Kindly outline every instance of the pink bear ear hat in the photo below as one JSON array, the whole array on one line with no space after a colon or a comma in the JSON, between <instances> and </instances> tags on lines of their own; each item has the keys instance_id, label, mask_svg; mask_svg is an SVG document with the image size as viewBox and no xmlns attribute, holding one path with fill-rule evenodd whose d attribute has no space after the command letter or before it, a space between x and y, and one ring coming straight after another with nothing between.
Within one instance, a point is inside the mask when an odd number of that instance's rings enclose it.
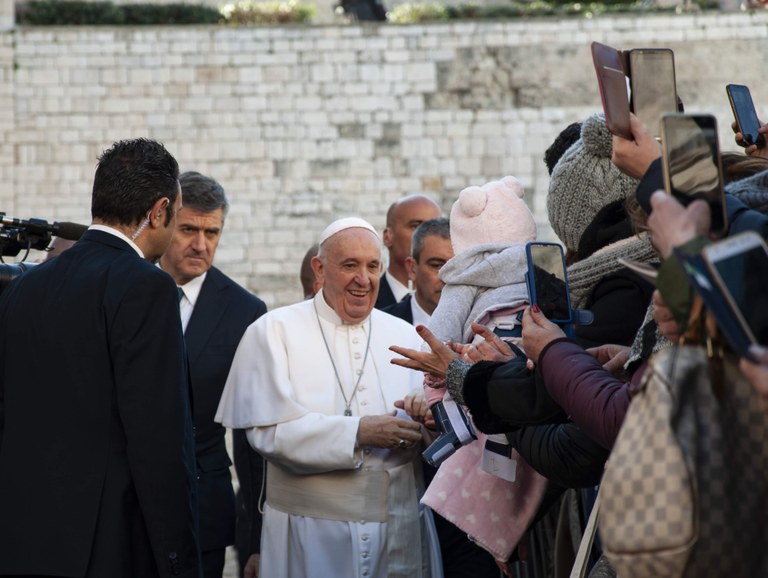
<instances>
[{"instance_id":1,"label":"pink bear ear hat","mask_svg":"<svg viewBox=\"0 0 768 578\"><path fill-rule=\"evenodd\" d=\"M452 246L456 254L477 245L486 244L507 244L524 243L536 240L537 231L534 217L523 199L524 189L519 180L511 176L507 176L498 181L493 181L480 186L470 186L461 191L458 199L453 205L450 216L450 229Z\"/></svg>"}]
</instances>

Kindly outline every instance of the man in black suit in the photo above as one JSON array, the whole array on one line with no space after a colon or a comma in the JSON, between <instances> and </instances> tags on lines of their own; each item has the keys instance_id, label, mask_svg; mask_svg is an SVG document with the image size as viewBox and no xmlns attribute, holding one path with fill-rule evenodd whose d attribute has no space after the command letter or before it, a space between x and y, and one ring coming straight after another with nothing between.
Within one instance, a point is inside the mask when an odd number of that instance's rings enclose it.
<instances>
[{"instance_id":1,"label":"man in black suit","mask_svg":"<svg viewBox=\"0 0 768 578\"><path fill-rule=\"evenodd\" d=\"M0 575L36 575L99 578L200 577L194 453L184 342L180 324L177 291L170 277L151 264L164 252L172 237L181 200L176 161L158 142L140 139L118 142L101 155L95 174L92 199L93 225L72 248L22 275L3 293L0 306Z\"/></svg>"},{"instance_id":2,"label":"man in black suit","mask_svg":"<svg viewBox=\"0 0 768 578\"><path fill-rule=\"evenodd\" d=\"M194 401L194 419L199 489L200 537L204 578L222 578L226 547L234 543L235 531L235 500L229 467L231 463L225 444L225 428L213 420L236 348L246 328L267 310L265 304L225 275L212 265L221 236L228 207L225 193L218 181L196 172L186 172L179 176L184 204L178 213L176 231L168 248L160 260L160 267L172 276L182 293L179 303L187 348Z\"/></svg>"},{"instance_id":3,"label":"man in black suit","mask_svg":"<svg viewBox=\"0 0 768 578\"><path fill-rule=\"evenodd\" d=\"M454 256L450 238L449 220L443 217L426 221L417 227L412 236L412 245L411 252L405 262L409 280L413 283L415 291L407 296L401 301L384 308L383 310L414 325L426 324L437 306L444 284L439 275L439 271L446 262Z\"/></svg>"},{"instance_id":4,"label":"man in black suit","mask_svg":"<svg viewBox=\"0 0 768 578\"><path fill-rule=\"evenodd\" d=\"M383 242L388 251L388 267L381 279L375 308L380 309L401 301L409 293L408 280L408 275L405 262L411 253L411 238L414 231L422 222L442 216L438 205L431 199L423 195L409 195L398 200L389 207L386 218L386 227L383 232Z\"/></svg>"}]
</instances>

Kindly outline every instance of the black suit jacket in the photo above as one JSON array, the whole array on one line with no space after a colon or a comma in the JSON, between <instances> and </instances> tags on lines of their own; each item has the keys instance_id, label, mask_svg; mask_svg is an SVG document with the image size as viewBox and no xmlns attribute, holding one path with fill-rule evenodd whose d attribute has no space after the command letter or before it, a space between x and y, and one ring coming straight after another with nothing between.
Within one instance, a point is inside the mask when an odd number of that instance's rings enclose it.
<instances>
[{"instance_id":1,"label":"black suit jacket","mask_svg":"<svg viewBox=\"0 0 768 578\"><path fill-rule=\"evenodd\" d=\"M395 303L383 308L383 311L401 319L413 325L413 317L411 305L412 294L408 294L402 301Z\"/></svg>"},{"instance_id":2,"label":"black suit jacket","mask_svg":"<svg viewBox=\"0 0 768 578\"><path fill-rule=\"evenodd\" d=\"M375 305L375 308L382 310L386 307L397 303L396 299L388 282L385 274L380 277L379 291Z\"/></svg>"},{"instance_id":3,"label":"black suit jacket","mask_svg":"<svg viewBox=\"0 0 768 578\"><path fill-rule=\"evenodd\" d=\"M194 419L199 486L200 542L203 551L225 547L234 543L235 523L235 502L229 467L231 463L225 444L225 427L213 421L236 349L246 328L267 310L265 303L241 287L213 266L207 273L185 333L194 401Z\"/></svg>"},{"instance_id":4,"label":"black suit jacket","mask_svg":"<svg viewBox=\"0 0 768 578\"><path fill-rule=\"evenodd\" d=\"M0 300L0 566L0 574L26 574L123 578L170 576L198 577L200 556L197 541L195 469L187 371L176 286L168 275L142 258L124 241L106 232L89 230L73 248L27 272L11 284Z\"/></svg>"}]
</instances>

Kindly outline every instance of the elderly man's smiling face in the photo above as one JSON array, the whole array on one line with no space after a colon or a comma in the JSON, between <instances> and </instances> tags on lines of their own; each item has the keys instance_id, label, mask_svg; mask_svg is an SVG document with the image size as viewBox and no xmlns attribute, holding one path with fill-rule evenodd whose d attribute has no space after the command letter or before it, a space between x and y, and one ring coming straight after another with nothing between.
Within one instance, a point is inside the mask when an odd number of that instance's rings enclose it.
<instances>
[{"instance_id":1,"label":"elderly man's smiling face","mask_svg":"<svg viewBox=\"0 0 768 578\"><path fill-rule=\"evenodd\" d=\"M322 285L324 298L345 323L360 323L368 317L376 302L382 265L380 244L376 235L367 229L357 227L343 230L327 239L321 246L318 255L312 259L312 266L316 276Z\"/></svg>"}]
</instances>

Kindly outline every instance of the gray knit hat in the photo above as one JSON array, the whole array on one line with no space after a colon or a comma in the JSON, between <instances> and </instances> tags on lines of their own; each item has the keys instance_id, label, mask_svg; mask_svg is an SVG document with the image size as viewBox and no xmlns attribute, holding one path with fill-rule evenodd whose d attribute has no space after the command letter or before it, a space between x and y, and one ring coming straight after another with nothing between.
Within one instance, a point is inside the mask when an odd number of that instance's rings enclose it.
<instances>
[{"instance_id":1,"label":"gray knit hat","mask_svg":"<svg viewBox=\"0 0 768 578\"><path fill-rule=\"evenodd\" d=\"M577 251L583 234L601 210L608 205L617 201L623 201L637 189L638 181L624 174L611 162L612 148L612 136L606 127L604 116L600 113L589 117L582 123L581 136L564 154L553 169L550 179L547 201L548 216L552 228L566 247L572 251Z\"/></svg>"}]
</instances>

